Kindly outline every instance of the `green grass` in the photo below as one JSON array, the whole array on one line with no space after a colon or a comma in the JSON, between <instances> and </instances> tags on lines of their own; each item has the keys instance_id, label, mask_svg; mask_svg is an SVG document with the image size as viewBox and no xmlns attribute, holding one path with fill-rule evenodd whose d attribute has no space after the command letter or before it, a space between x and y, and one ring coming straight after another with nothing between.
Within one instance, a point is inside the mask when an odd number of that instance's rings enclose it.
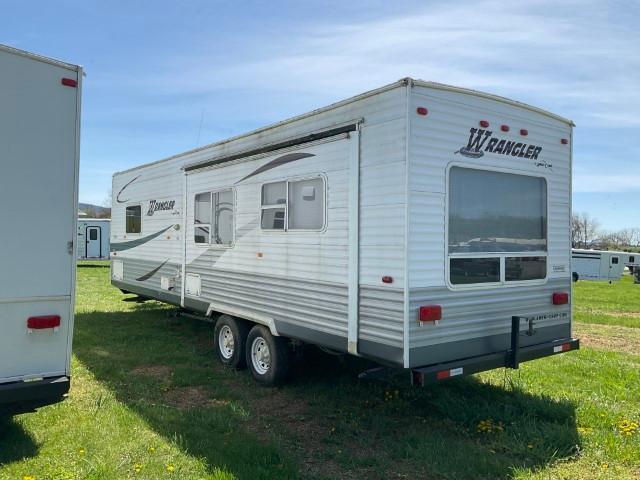
<instances>
[{"instance_id":1,"label":"green grass","mask_svg":"<svg viewBox=\"0 0 640 480\"><path fill-rule=\"evenodd\" d=\"M626 437L619 432L623 420L640 421L640 355L590 348L525 364L519 372L499 370L422 389L412 389L403 376L386 383L362 383L356 375L370 364L356 358L331 357L311 348L297 361L291 383L277 390L258 387L247 374L222 368L213 357L212 325L188 319L167 317L168 307L155 302L122 302L125 297L109 285L106 264L90 263L80 266L71 398L63 403L20 416L0 428L0 479L21 479L29 474L37 479L123 479L129 478L228 479L364 478L368 479L581 478L640 479L640 431ZM594 284L605 290L609 284ZM482 421L486 431L477 431Z\"/></svg>"},{"instance_id":2,"label":"green grass","mask_svg":"<svg viewBox=\"0 0 640 480\"><path fill-rule=\"evenodd\" d=\"M619 325L629 327L640 328L640 284L634 284L632 276L626 275L618 282L607 282L579 281L573 284L573 299L574 319L579 322L600 324Z\"/></svg>"}]
</instances>

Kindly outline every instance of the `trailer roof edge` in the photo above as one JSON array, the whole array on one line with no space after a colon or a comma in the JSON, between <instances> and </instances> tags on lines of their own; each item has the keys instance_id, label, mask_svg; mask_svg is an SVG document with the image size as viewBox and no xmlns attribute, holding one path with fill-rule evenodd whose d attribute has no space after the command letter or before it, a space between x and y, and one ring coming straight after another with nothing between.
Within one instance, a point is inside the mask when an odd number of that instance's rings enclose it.
<instances>
[{"instance_id":1,"label":"trailer roof edge","mask_svg":"<svg viewBox=\"0 0 640 480\"><path fill-rule=\"evenodd\" d=\"M309 117L318 114L397 88L409 85L414 85L455 92L489 99L521 108L524 108L568 124L572 127L576 125L570 120L545 110L527 104L496 95L465 88L429 81L404 77L397 81L386 85L330 104L281 121L224 139L154 161L139 165L120 171L114 172L113 176L123 174L170 161L182 157L233 142L237 140L262 133ZM331 125L325 127L330 130Z\"/></svg>"},{"instance_id":2,"label":"trailer roof edge","mask_svg":"<svg viewBox=\"0 0 640 480\"><path fill-rule=\"evenodd\" d=\"M50 57L38 54L13 47L0 43L0 50L3 51L46 63L54 65L74 71L82 70L82 66L66 62Z\"/></svg>"}]
</instances>

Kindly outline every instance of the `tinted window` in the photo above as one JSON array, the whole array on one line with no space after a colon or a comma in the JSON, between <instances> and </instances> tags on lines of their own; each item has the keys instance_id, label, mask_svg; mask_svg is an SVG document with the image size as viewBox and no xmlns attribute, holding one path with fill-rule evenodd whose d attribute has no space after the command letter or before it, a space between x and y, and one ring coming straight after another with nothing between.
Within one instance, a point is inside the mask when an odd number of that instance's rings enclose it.
<instances>
[{"instance_id":1,"label":"tinted window","mask_svg":"<svg viewBox=\"0 0 640 480\"><path fill-rule=\"evenodd\" d=\"M543 178L456 167L450 169L449 182L449 253L474 252L546 251L546 185Z\"/></svg>"},{"instance_id":2,"label":"tinted window","mask_svg":"<svg viewBox=\"0 0 640 480\"><path fill-rule=\"evenodd\" d=\"M507 257L505 261L505 281L520 281L540 279L544 279L546 276L546 257Z\"/></svg>"},{"instance_id":3,"label":"tinted window","mask_svg":"<svg viewBox=\"0 0 640 480\"><path fill-rule=\"evenodd\" d=\"M98 238L98 233L97 229L90 229L89 232L89 239L92 240L97 240Z\"/></svg>"},{"instance_id":4,"label":"tinted window","mask_svg":"<svg viewBox=\"0 0 640 480\"><path fill-rule=\"evenodd\" d=\"M618 264L618 257L612 257L611 259L611 263L614 264Z\"/></svg>"},{"instance_id":5,"label":"tinted window","mask_svg":"<svg viewBox=\"0 0 640 480\"><path fill-rule=\"evenodd\" d=\"M450 263L450 280L451 284L466 284L489 283L495 283L500 282L500 258L451 258Z\"/></svg>"},{"instance_id":6,"label":"tinted window","mask_svg":"<svg viewBox=\"0 0 640 480\"><path fill-rule=\"evenodd\" d=\"M135 206L130 206L126 207L126 233L141 233L141 208L140 204Z\"/></svg>"}]
</instances>

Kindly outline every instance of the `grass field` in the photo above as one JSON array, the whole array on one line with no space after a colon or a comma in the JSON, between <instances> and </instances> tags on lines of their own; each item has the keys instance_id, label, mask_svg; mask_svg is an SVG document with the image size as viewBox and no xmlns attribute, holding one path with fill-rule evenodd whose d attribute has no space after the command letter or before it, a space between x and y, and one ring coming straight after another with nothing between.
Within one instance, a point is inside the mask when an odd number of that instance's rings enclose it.
<instances>
[{"instance_id":1,"label":"grass field","mask_svg":"<svg viewBox=\"0 0 640 480\"><path fill-rule=\"evenodd\" d=\"M602 316L608 325L577 324L578 335L584 337L587 346L580 351L527 363L519 371L500 370L423 389L411 389L403 376L386 383L361 383L355 377L370 364L358 359L333 357L310 348L297 364L290 384L277 390L258 387L245 372L226 370L213 358L212 325L189 319L167 317L168 307L155 302L139 303L121 301L126 297L109 285L107 263L85 263L78 268L78 292L72 391L69 400L0 425L0 479L25 479L290 479L305 478L426 479L505 478L528 479L640 479L640 432L633 422L640 422L640 333L629 314L640 311L640 295L633 296L633 285L578 282L574 295L579 319L594 322Z\"/></svg>"},{"instance_id":2,"label":"grass field","mask_svg":"<svg viewBox=\"0 0 640 480\"><path fill-rule=\"evenodd\" d=\"M574 314L576 321L588 323L619 325L635 328L640 328L640 285L634 284L632 276L626 275L618 282L603 282L581 281L574 284Z\"/></svg>"}]
</instances>

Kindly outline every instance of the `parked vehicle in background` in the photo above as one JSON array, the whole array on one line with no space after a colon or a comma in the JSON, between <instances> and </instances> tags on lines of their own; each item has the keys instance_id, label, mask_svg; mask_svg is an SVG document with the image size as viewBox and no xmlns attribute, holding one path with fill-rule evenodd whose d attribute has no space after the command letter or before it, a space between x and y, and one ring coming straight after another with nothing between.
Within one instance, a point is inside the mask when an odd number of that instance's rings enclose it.
<instances>
[{"instance_id":1,"label":"parked vehicle in background","mask_svg":"<svg viewBox=\"0 0 640 480\"><path fill-rule=\"evenodd\" d=\"M583 280L606 281L619 281L624 272L625 266L631 266L635 265L638 255L626 252L598 250L572 249L572 273L573 281Z\"/></svg>"},{"instance_id":2,"label":"parked vehicle in background","mask_svg":"<svg viewBox=\"0 0 640 480\"><path fill-rule=\"evenodd\" d=\"M104 219L79 218L77 230L77 258L84 260L95 259L93 260L105 259L109 259L109 244L111 219Z\"/></svg>"},{"instance_id":3,"label":"parked vehicle in background","mask_svg":"<svg viewBox=\"0 0 640 480\"><path fill-rule=\"evenodd\" d=\"M265 128L114 175L112 207L112 283L121 290L156 299L217 319L214 334L219 361L237 368L248 366L257 381L271 385L286 378L291 344L308 343L411 370L413 383L421 384L494 368L579 348L571 334L570 296L571 122L557 115L497 96L420 80L403 80Z\"/></svg>"},{"instance_id":4,"label":"parked vehicle in background","mask_svg":"<svg viewBox=\"0 0 640 480\"><path fill-rule=\"evenodd\" d=\"M69 390L75 285L75 250L82 71L81 67L0 45L0 159L3 169L0 179L0 223L3 229L0 267L0 413L4 415L29 411L41 406L62 400Z\"/></svg>"}]
</instances>

